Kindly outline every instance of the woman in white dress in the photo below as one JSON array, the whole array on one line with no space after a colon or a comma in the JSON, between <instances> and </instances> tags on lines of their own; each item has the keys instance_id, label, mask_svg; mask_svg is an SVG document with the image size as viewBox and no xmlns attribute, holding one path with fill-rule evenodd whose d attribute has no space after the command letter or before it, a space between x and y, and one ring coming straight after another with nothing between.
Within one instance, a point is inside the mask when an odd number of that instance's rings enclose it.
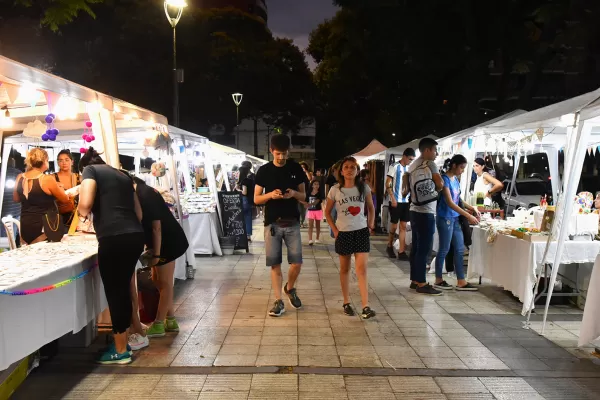
<instances>
[{"instance_id":1,"label":"woman in white dress","mask_svg":"<svg viewBox=\"0 0 600 400\"><path fill-rule=\"evenodd\" d=\"M504 186L500 181L495 178L488 172L488 168L486 167L485 162L482 158L476 158L474 162L473 169L477 176L477 179L474 186L474 193L476 197L478 193L484 193L486 198L492 199L493 195L499 193L503 190Z\"/></svg>"}]
</instances>

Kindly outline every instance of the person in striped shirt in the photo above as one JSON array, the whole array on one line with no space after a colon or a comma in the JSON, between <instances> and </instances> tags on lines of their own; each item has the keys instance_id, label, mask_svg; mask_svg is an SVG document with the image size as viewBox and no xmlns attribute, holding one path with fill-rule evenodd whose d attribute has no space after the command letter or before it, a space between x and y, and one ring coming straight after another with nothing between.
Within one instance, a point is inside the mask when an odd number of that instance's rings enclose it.
<instances>
[{"instance_id":1,"label":"person in striped shirt","mask_svg":"<svg viewBox=\"0 0 600 400\"><path fill-rule=\"evenodd\" d=\"M402 178L404 174L408 172L409 166L416 157L414 149L410 148L406 148L400 161L390 166L387 174L386 183L386 191L390 199L389 206L389 213L391 222L387 250L387 255L391 258L397 258L393 248L393 244L398 226L400 223L398 259L407 261L408 257L405 252L406 225L410 218L410 200L409 195L405 197L402 196Z\"/></svg>"}]
</instances>

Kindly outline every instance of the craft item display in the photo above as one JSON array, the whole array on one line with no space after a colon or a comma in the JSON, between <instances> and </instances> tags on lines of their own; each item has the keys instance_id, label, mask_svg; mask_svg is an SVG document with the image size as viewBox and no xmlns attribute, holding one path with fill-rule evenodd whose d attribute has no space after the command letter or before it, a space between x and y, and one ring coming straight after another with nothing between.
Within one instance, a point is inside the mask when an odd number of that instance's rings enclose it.
<instances>
[{"instance_id":1,"label":"craft item display","mask_svg":"<svg viewBox=\"0 0 600 400\"><path fill-rule=\"evenodd\" d=\"M62 242L43 242L0 253L0 291L10 290L24 282L33 281L39 277L47 275L51 272L61 268L67 259L70 262L80 262L97 254L97 241L94 235L66 236Z\"/></svg>"}]
</instances>

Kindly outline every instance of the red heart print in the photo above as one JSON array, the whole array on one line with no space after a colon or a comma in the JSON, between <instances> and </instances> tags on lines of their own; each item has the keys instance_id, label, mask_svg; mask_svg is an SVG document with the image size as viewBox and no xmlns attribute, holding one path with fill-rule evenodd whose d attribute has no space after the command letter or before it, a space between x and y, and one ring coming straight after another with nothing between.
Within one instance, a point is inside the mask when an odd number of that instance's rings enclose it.
<instances>
[{"instance_id":1,"label":"red heart print","mask_svg":"<svg viewBox=\"0 0 600 400\"><path fill-rule=\"evenodd\" d=\"M360 207L356 207L352 206L353 207L349 207L348 210L349 213L354 216L358 215L360 212Z\"/></svg>"}]
</instances>

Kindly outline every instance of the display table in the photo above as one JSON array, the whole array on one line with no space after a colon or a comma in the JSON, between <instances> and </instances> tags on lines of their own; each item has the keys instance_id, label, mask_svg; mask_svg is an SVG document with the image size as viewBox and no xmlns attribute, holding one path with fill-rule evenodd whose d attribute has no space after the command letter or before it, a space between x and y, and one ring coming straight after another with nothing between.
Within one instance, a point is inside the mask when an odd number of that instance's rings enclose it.
<instances>
[{"instance_id":1,"label":"display table","mask_svg":"<svg viewBox=\"0 0 600 400\"><path fill-rule=\"evenodd\" d=\"M595 262L589 283L586 300L582 323L580 330L578 346L584 346L597 339L600 338L600 256L598 256Z\"/></svg>"},{"instance_id":2,"label":"display table","mask_svg":"<svg viewBox=\"0 0 600 400\"><path fill-rule=\"evenodd\" d=\"M55 289L40 293L17 296L0 294L0 370L6 369L13 363L34 352L46 344L71 332L76 333L83 328L107 307L105 295L98 268L94 268L82 278ZM40 243L0 254L0 291L12 291L33 289L56 284L74 277L96 265L97 243L95 235L67 237L63 243Z\"/></svg>"},{"instance_id":3,"label":"display table","mask_svg":"<svg viewBox=\"0 0 600 400\"><path fill-rule=\"evenodd\" d=\"M481 276L490 280L494 283L513 293L523 303L522 314L524 315L529 311L536 282L536 266L542 261L547 242L530 242L510 236L499 234L493 243L487 243L487 231L478 227L473 227L472 244L470 248L467 279L475 278ZM561 264L591 263L595 261L600 251L600 242L566 241L561 260ZM553 262L556 252L556 242L551 242L548 254L549 263Z\"/></svg>"},{"instance_id":4,"label":"display table","mask_svg":"<svg viewBox=\"0 0 600 400\"><path fill-rule=\"evenodd\" d=\"M487 209L484 207L477 207L478 211L482 214L486 213L490 214L492 218L496 218L498 216L503 220L505 215L504 210L500 209Z\"/></svg>"},{"instance_id":5,"label":"display table","mask_svg":"<svg viewBox=\"0 0 600 400\"><path fill-rule=\"evenodd\" d=\"M190 232L188 237L193 254L210 255L216 255L221 256L222 254L219 242L219 234L217 230L218 222L217 213L199 213L197 214L190 214L188 219Z\"/></svg>"}]
</instances>

